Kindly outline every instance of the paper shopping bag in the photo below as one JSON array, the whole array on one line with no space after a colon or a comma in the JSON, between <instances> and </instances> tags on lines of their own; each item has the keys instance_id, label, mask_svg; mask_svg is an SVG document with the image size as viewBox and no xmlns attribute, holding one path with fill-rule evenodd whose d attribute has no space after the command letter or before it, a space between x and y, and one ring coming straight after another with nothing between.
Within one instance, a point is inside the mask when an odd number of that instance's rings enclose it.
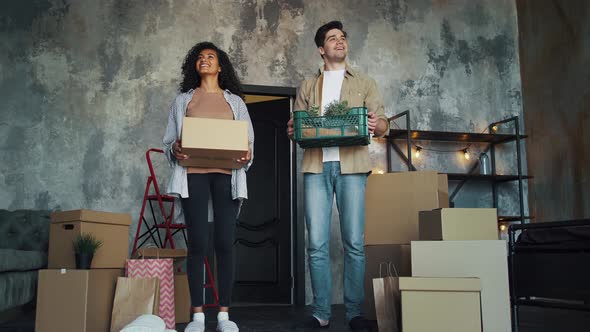
<instances>
[{"instance_id":1,"label":"paper shopping bag","mask_svg":"<svg viewBox=\"0 0 590 332\"><path fill-rule=\"evenodd\" d=\"M119 332L123 327L131 322L141 315L146 314L158 314L159 302L159 278L129 278L119 277L117 281L111 321L111 332Z\"/></svg>"},{"instance_id":2,"label":"paper shopping bag","mask_svg":"<svg viewBox=\"0 0 590 332\"><path fill-rule=\"evenodd\" d=\"M166 323L166 329L175 329L175 309L174 286L173 263L173 259L169 258L164 259L129 259L126 263L126 272L128 277L139 278L148 278L155 277L159 279L160 283L159 315Z\"/></svg>"},{"instance_id":3,"label":"paper shopping bag","mask_svg":"<svg viewBox=\"0 0 590 332\"><path fill-rule=\"evenodd\" d=\"M389 263L380 263L380 278L373 278L373 285L375 305L375 309L379 332L401 332L401 316L399 282L399 278L393 264ZM386 265L387 267L387 275L382 277L381 269L381 264ZM395 272L395 278L391 272L392 268Z\"/></svg>"}]
</instances>

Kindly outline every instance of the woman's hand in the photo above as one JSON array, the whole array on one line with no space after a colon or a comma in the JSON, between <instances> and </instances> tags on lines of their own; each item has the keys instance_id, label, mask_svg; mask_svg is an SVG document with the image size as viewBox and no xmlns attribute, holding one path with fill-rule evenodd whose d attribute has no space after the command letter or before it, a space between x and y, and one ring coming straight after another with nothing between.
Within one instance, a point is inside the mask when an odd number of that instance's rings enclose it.
<instances>
[{"instance_id":1,"label":"woman's hand","mask_svg":"<svg viewBox=\"0 0 590 332\"><path fill-rule=\"evenodd\" d=\"M185 154L182 154L181 142L182 141L178 140L172 145L172 152L174 156L177 160L184 160L189 158L189 156Z\"/></svg>"},{"instance_id":2,"label":"woman's hand","mask_svg":"<svg viewBox=\"0 0 590 332\"><path fill-rule=\"evenodd\" d=\"M237 159L237 162L241 164L246 164L250 161L251 157L251 151L249 147L246 156L239 159Z\"/></svg>"}]
</instances>

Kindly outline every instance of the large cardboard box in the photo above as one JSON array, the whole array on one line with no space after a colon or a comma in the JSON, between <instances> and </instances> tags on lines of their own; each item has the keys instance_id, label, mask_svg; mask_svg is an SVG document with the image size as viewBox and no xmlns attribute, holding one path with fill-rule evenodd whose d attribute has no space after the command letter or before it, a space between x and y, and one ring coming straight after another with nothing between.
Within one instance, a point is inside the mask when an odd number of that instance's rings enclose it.
<instances>
[{"instance_id":1,"label":"large cardboard box","mask_svg":"<svg viewBox=\"0 0 590 332\"><path fill-rule=\"evenodd\" d=\"M35 332L109 332L110 328L111 317L117 278L123 275L123 269L73 270L39 270L35 327Z\"/></svg>"},{"instance_id":2,"label":"large cardboard box","mask_svg":"<svg viewBox=\"0 0 590 332\"><path fill-rule=\"evenodd\" d=\"M508 275L507 250L506 240L481 240L479 241L412 241L411 246L412 276L417 277L476 277L480 279L482 288L481 294L483 330L487 332L503 332L511 330L511 320Z\"/></svg>"},{"instance_id":3,"label":"large cardboard box","mask_svg":"<svg viewBox=\"0 0 590 332\"><path fill-rule=\"evenodd\" d=\"M447 332L482 332L480 302L480 296L481 284L479 279L475 278L412 278L403 277L398 280L401 293L402 313L402 327L404 332L422 332L426 331Z\"/></svg>"},{"instance_id":4,"label":"large cardboard box","mask_svg":"<svg viewBox=\"0 0 590 332\"><path fill-rule=\"evenodd\" d=\"M430 211L421 211L419 214L419 236L420 240L498 240L498 232L497 213L495 208L444 208Z\"/></svg>"},{"instance_id":5,"label":"large cardboard box","mask_svg":"<svg viewBox=\"0 0 590 332\"><path fill-rule=\"evenodd\" d=\"M181 166L208 167L231 169L238 169L244 166L235 160L246 156L248 149L248 121L212 119L206 118L185 117L183 120L182 139L182 151L189 156L189 159L178 161Z\"/></svg>"},{"instance_id":6,"label":"large cardboard box","mask_svg":"<svg viewBox=\"0 0 590 332\"><path fill-rule=\"evenodd\" d=\"M187 275L186 273L179 273L174 275L175 295L175 309L176 323L187 323L191 321L191 304L189 287Z\"/></svg>"},{"instance_id":7,"label":"large cardboard box","mask_svg":"<svg viewBox=\"0 0 590 332\"><path fill-rule=\"evenodd\" d=\"M365 245L365 274L364 283L365 297L363 305L363 313L367 319L375 320L376 318L374 293L373 288L373 278L378 278L387 275L387 263L391 262L394 266L399 276L411 276L411 265L410 244L390 244L386 245ZM381 268L382 263L386 263Z\"/></svg>"},{"instance_id":8,"label":"large cardboard box","mask_svg":"<svg viewBox=\"0 0 590 332\"><path fill-rule=\"evenodd\" d=\"M422 171L418 172L408 172L369 175L366 190L366 202L365 241L365 245L388 244L403 244L419 239L418 226L418 215L419 211L448 207L448 183L447 176L433 171Z\"/></svg>"},{"instance_id":9,"label":"large cardboard box","mask_svg":"<svg viewBox=\"0 0 590 332\"><path fill-rule=\"evenodd\" d=\"M127 214L81 210L55 212L51 214L48 256L48 265L49 269L58 268L75 268L75 256L72 243L76 237L82 233L90 233L103 242L93 258L91 268L123 268L128 255L129 239L129 226L131 222L131 216Z\"/></svg>"}]
</instances>

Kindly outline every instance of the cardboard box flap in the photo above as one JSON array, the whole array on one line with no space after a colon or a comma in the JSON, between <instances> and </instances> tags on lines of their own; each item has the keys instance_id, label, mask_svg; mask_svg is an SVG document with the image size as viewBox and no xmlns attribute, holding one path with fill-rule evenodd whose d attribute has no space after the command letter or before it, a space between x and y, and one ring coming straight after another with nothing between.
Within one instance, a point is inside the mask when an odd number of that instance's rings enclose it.
<instances>
[{"instance_id":1,"label":"cardboard box flap","mask_svg":"<svg viewBox=\"0 0 590 332\"><path fill-rule=\"evenodd\" d=\"M399 282L399 288L403 291L447 291L466 292L481 291L481 283L479 278L435 278L413 277L400 277Z\"/></svg>"},{"instance_id":2,"label":"cardboard box flap","mask_svg":"<svg viewBox=\"0 0 590 332\"><path fill-rule=\"evenodd\" d=\"M438 185L438 189L439 207L442 208L446 208L450 207L449 203L448 184L448 178L446 174L439 174L437 175Z\"/></svg>"},{"instance_id":3,"label":"cardboard box flap","mask_svg":"<svg viewBox=\"0 0 590 332\"><path fill-rule=\"evenodd\" d=\"M99 223L120 225L129 226L131 223L131 218L130 214L122 213L105 212L80 209L82 210L59 211L51 213L51 219L52 223L74 222L78 221Z\"/></svg>"}]
</instances>

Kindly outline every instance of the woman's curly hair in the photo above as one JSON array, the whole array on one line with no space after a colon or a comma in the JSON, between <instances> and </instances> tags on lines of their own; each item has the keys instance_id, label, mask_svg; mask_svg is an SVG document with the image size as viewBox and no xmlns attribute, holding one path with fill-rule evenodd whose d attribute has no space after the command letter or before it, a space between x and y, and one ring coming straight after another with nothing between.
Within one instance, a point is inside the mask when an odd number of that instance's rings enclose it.
<instances>
[{"instance_id":1,"label":"woman's curly hair","mask_svg":"<svg viewBox=\"0 0 590 332\"><path fill-rule=\"evenodd\" d=\"M212 50L216 52L221 70L219 74L219 85L222 89L227 90L243 98L243 94L240 82L226 52L220 49L214 44L210 42L200 42L191 48L191 49L186 56L181 68L183 79L180 85L180 91L184 93L201 85L201 79L196 69L196 62L200 53L204 50Z\"/></svg>"}]
</instances>

